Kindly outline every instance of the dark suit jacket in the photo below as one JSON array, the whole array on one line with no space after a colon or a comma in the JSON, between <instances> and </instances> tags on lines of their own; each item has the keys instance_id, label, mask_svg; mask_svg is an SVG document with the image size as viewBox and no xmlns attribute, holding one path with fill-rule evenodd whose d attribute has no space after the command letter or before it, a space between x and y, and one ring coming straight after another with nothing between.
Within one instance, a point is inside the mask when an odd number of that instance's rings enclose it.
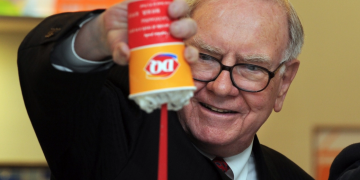
<instances>
[{"instance_id":1,"label":"dark suit jacket","mask_svg":"<svg viewBox=\"0 0 360 180\"><path fill-rule=\"evenodd\" d=\"M159 111L147 114L140 110L136 104L128 99L128 82L127 67L115 66L107 71L87 73L70 73L58 71L51 66L50 57L53 48L65 37L76 32L78 23L100 11L86 12L62 14L45 19L41 24L29 33L19 48L18 59L19 75L25 104L34 129L52 173L52 179L63 180L114 180L135 179L148 180L156 179L157 173L159 118ZM218 170L213 163L203 156L195 149L180 125L175 112L169 112L169 156L168 175L170 180L208 180L229 179ZM259 140L255 137L253 149L259 180L306 180L312 178L298 166L281 154L265 146L259 144ZM52 31L55 33L49 35L48 31Z\"/></svg>"},{"instance_id":2,"label":"dark suit jacket","mask_svg":"<svg viewBox=\"0 0 360 180\"><path fill-rule=\"evenodd\" d=\"M360 178L360 143L356 143L358 144L353 144L343 149L335 159L332 164L330 169L330 173L329 180L359 180Z\"/></svg>"}]
</instances>

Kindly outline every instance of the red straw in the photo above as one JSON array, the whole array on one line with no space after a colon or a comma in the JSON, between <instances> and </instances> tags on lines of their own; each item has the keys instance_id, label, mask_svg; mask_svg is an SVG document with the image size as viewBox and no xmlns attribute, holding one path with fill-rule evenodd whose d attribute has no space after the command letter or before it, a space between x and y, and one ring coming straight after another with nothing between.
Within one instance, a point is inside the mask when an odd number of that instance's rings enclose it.
<instances>
[{"instance_id":1,"label":"red straw","mask_svg":"<svg viewBox=\"0 0 360 180\"><path fill-rule=\"evenodd\" d=\"M167 166L168 156L167 158L168 152L168 119L167 104L163 104L161 108L160 130L159 147L159 152L158 171L158 180L167 180Z\"/></svg>"}]
</instances>

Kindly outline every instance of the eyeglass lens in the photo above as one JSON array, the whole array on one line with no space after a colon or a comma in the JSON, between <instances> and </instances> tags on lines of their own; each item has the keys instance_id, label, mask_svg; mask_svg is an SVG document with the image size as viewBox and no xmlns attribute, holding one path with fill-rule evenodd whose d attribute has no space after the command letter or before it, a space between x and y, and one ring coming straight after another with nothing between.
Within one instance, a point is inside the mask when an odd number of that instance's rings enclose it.
<instances>
[{"instance_id":1,"label":"eyeglass lens","mask_svg":"<svg viewBox=\"0 0 360 180\"><path fill-rule=\"evenodd\" d=\"M258 66L250 64L237 64L230 69L233 83L239 88L246 91L259 91L263 89L267 86L269 79L269 75L265 68ZM215 59L210 56L205 55L201 56L201 54L199 60L195 63L190 64L193 76L193 78L196 80L207 82L215 80L222 70L222 66L219 61Z\"/></svg>"}]
</instances>

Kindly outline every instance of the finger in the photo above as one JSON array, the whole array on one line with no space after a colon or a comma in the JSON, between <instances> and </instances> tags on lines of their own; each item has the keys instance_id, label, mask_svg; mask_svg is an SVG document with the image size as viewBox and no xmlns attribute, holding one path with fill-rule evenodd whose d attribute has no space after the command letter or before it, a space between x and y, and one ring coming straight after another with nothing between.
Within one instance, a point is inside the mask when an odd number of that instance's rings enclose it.
<instances>
[{"instance_id":1,"label":"finger","mask_svg":"<svg viewBox=\"0 0 360 180\"><path fill-rule=\"evenodd\" d=\"M177 19L185 16L189 9L189 7L187 3L183 0L175 0L169 5L168 12L169 16L172 18Z\"/></svg>"},{"instance_id":2,"label":"finger","mask_svg":"<svg viewBox=\"0 0 360 180\"><path fill-rule=\"evenodd\" d=\"M195 34L197 30L197 26L195 21L193 19L189 18L186 18L175 21L170 25L170 32L174 37L183 39L187 39L191 37Z\"/></svg>"},{"instance_id":3,"label":"finger","mask_svg":"<svg viewBox=\"0 0 360 180\"><path fill-rule=\"evenodd\" d=\"M123 42L119 42L115 47L113 53L113 60L116 64L123 65L127 65L129 60L130 52L129 48L127 44Z\"/></svg>"},{"instance_id":4,"label":"finger","mask_svg":"<svg viewBox=\"0 0 360 180\"><path fill-rule=\"evenodd\" d=\"M195 47L191 46L187 46L185 49L184 54L184 56L186 60L189 64L193 63L197 61L199 57L199 52Z\"/></svg>"}]
</instances>

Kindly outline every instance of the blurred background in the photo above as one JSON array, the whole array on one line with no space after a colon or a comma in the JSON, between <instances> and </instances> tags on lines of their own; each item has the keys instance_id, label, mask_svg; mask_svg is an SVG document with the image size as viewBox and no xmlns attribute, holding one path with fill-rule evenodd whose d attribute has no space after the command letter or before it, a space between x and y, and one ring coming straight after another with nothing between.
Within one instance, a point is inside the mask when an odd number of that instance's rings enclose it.
<instances>
[{"instance_id":1,"label":"blurred background","mask_svg":"<svg viewBox=\"0 0 360 180\"><path fill-rule=\"evenodd\" d=\"M360 142L360 106L360 87L359 83L360 73L360 24L359 20L360 14L360 1L350 0L346 1L330 0L290 0L297 11L305 31L305 44L299 57L301 64L297 75L289 91L281 113L273 113L269 119L260 130L258 134L260 142L284 154L318 180L327 179L329 165L342 148L352 143ZM25 109L18 80L17 63L17 50L22 40L31 29L43 20L43 18L52 14L61 12L101 8L105 8L119 1L80 0L76 1L64 0L0 0L0 156L0 180L9 179L15 171L20 172L21 168L29 174L24 178L18 177L19 180L32 178L39 180L48 178L48 173L42 168L46 167L46 162L33 130ZM16 180L15 174L12 179Z\"/></svg>"}]
</instances>

